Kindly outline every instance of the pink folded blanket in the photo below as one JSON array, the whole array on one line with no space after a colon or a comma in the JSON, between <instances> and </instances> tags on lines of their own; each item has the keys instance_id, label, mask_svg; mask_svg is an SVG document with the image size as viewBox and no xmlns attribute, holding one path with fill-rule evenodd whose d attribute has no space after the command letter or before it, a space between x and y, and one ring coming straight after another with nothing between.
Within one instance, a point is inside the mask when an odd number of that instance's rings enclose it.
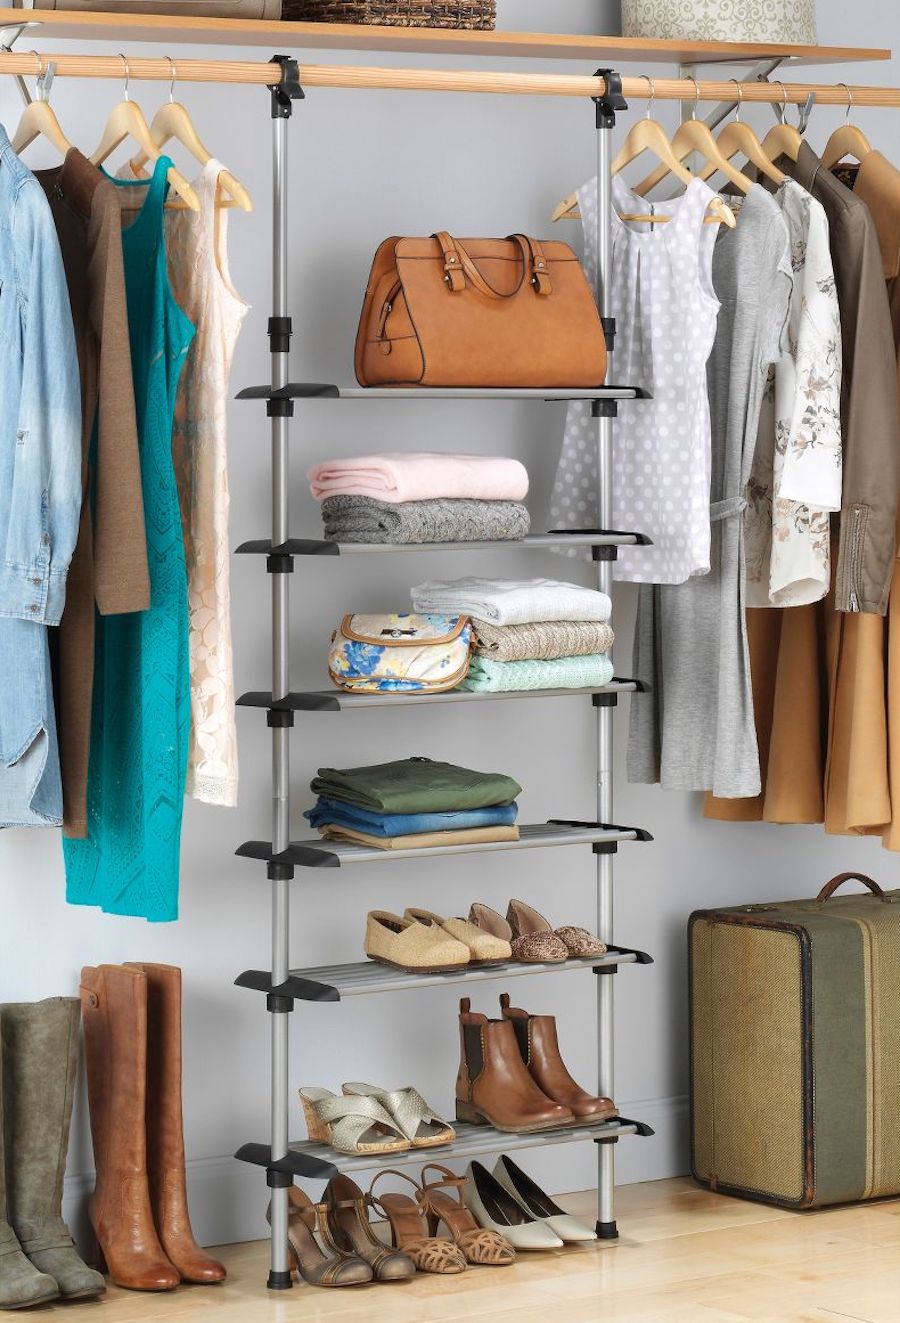
<instances>
[{"instance_id":1,"label":"pink folded blanket","mask_svg":"<svg viewBox=\"0 0 900 1323\"><path fill-rule=\"evenodd\" d=\"M502 457L429 453L389 453L333 460L314 466L308 473L312 494L318 500L337 495L360 495L391 504L443 498L522 501L528 491L528 472L518 460Z\"/></svg>"}]
</instances>

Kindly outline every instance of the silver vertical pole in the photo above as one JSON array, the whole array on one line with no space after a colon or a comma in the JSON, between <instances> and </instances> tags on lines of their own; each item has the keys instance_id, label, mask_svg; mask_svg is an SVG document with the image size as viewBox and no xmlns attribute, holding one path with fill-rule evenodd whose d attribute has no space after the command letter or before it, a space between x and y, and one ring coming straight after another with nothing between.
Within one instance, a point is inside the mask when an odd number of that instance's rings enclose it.
<instances>
[{"instance_id":1,"label":"silver vertical pole","mask_svg":"<svg viewBox=\"0 0 900 1323\"><path fill-rule=\"evenodd\" d=\"M597 161L597 300L601 316L610 317L611 232L610 221L611 193L611 132L615 116L603 113L604 107L598 104L596 141ZM598 1016L598 1054L599 1094L614 1098L614 977L597 975ZM598 706L597 711L597 821L607 823L613 822L613 707ZM597 414L599 528L608 530L612 524L612 474L611 443L613 418L606 410L608 402L598 401L594 407ZM602 1142L598 1146L598 1235L606 1239L615 1237L614 1186L614 1145ZM597 853L597 934L603 942L613 943L613 854ZM610 595L612 587L612 561L598 560L598 589Z\"/></svg>"},{"instance_id":2,"label":"silver vertical pole","mask_svg":"<svg viewBox=\"0 0 900 1323\"><path fill-rule=\"evenodd\" d=\"M287 317L287 118L275 115L273 122L273 317ZM272 1053L271 1102L271 1157L274 1162L288 1154L288 1104L289 1014L271 1013ZM272 844L275 854L286 849L290 839L290 788L289 727L272 728ZM279 547L289 536L288 416L271 417L272 516L272 544ZM282 698L289 692L289 575L275 572L271 576L272 592L272 699ZM289 880L272 879L272 982L274 987L286 981L289 971ZM274 1188L271 1201L271 1286L290 1284L288 1253L288 1189ZM274 390L288 383L289 353L278 340L272 342L271 380Z\"/></svg>"}]
</instances>

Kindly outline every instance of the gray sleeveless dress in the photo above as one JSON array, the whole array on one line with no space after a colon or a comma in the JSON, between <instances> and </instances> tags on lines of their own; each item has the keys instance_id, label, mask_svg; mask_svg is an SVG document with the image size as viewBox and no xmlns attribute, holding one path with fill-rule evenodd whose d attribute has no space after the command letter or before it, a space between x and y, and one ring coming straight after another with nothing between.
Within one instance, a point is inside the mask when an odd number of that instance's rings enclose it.
<instances>
[{"instance_id":1,"label":"gray sleeveless dress","mask_svg":"<svg viewBox=\"0 0 900 1323\"><path fill-rule=\"evenodd\" d=\"M651 692L631 705L628 757L628 780L675 790L706 791L731 798L757 795L761 786L753 710L745 620L745 574L742 515L757 433L759 413L769 365L778 358L789 305L792 279L788 230L779 205L761 185L754 185L741 205L736 229L720 229L713 254L713 285L721 304L714 346L707 365L712 444L710 503L711 549L709 574L678 584L640 586L632 674L649 684Z\"/></svg>"}]
</instances>

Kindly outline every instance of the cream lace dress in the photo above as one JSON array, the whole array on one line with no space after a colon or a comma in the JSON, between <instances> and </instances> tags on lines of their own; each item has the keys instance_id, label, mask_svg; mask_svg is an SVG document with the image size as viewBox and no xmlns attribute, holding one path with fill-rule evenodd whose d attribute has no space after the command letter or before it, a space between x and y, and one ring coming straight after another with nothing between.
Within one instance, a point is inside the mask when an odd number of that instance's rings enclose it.
<instances>
[{"instance_id":1,"label":"cream lace dress","mask_svg":"<svg viewBox=\"0 0 900 1323\"><path fill-rule=\"evenodd\" d=\"M227 210L216 208L217 181L223 164L212 158L193 184L201 203L200 212L169 208L164 215L170 281L176 300L197 329L182 375L176 405L173 447L186 544L189 605L191 728L186 792L195 799L229 807L237 803L238 777L230 606L229 494L226 439L226 415L230 370L236 342L249 307L237 294L230 280L227 256Z\"/></svg>"}]
</instances>

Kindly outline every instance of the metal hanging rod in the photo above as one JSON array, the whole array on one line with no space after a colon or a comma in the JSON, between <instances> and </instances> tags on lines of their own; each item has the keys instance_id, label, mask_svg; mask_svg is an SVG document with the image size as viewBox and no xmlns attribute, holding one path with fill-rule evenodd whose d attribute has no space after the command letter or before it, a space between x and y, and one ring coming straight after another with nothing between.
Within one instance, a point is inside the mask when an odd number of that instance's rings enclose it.
<instances>
[{"instance_id":1,"label":"metal hanging rod","mask_svg":"<svg viewBox=\"0 0 900 1323\"><path fill-rule=\"evenodd\" d=\"M606 91L602 77L571 75L364 67L302 64L298 67L302 87L414 90L596 98ZM282 78L281 66L274 62L263 62L178 59L179 82L204 82L222 84L277 85ZM845 84L829 84L748 82L742 84L744 102L805 104L812 92L817 105L847 105L848 93ZM699 101L719 102L734 99L733 80L654 79L655 100L692 101L699 95ZM56 76L122 80L122 62L118 56L49 54L44 57L54 65ZM170 81L172 63L165 57L129 57L130 78L135 81ZM854 107L900 106L900 88L850 85ZM29 53L0 51L0 74L25 75L34 73L34 57ZM627 77L621 80L625 97L636 100L647 99L649 92L645 78Z\"/></svg>"}]
</instances>

